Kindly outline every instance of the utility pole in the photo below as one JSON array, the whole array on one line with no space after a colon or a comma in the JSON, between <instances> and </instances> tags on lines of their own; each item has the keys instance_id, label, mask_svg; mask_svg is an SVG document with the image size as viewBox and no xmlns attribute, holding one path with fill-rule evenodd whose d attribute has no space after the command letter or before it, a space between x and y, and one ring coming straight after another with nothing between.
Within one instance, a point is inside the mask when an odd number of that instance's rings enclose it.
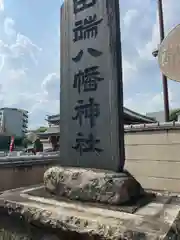
<instances>
[{"instance_id":1,"label":"utility pole","mask_svg":"<svg viewBox=\"0 0 180 240\"><path fill-rule=\"evenodd\" d=\"M169 105L168 88L167 78L163 73L162 76L163 91L164 103L164 107L165 121L168 122L169 120ZM158 2L158 7L159 23L160 40L162 42L165 36L164 31L164 26L163 11L162 0L157 0Z\"/></svg>"},{"instance_id":2,"label":"utility pole","mask_svg":"<svg viewBox=\"0 0 180 240\"><path fill-rule=\"evenodd\" d=\"M124 116L123 109L123 82L122 59L121 39L120 21L119 4L119 0L114 0L114 4L116 13L115 12L116 30L116 42L117 46L116 53L116 60L118 64L118 66L116 70L117 78L117 96L118 100L117 100L118 120L118 125L119 131L118 138L120 157L120 159L118 171L121 172L124 170L125 160L125 156L124 137L124 123L122 122L123 114Z\"/></svg>"}]
</instances>

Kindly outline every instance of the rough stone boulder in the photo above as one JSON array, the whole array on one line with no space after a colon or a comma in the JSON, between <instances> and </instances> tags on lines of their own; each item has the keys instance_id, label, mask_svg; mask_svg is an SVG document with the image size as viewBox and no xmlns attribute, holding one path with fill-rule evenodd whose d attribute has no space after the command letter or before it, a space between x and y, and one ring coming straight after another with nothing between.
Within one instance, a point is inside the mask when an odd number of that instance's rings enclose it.
<instances>
[{"instance_id":1,"label":"rough stone boulder","mask_svg":"<svg viewBox=\"0 0 180 240\"><path fill-rule=\"evenodd\" d=\"M44 184L47 191L60 197L64 197L68 198L72 200L76 200L92 202L97 202L106 204L117 205L125 203L137 198L144 194L144 192L140 184L128 172L118 173L111 172L77 168L52 167L45 172L44 177Z\"/></svg>"}]
</instances>

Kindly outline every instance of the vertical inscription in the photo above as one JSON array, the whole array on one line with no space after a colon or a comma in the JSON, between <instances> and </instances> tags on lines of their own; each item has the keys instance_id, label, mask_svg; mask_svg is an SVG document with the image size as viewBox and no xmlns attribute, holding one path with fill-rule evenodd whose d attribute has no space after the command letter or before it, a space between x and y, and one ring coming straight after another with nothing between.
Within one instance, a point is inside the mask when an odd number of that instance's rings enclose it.
<instances>
[{"instance_id":1,"label":"vertical inscription","mask_svg":"<svg viewBox=\"0 0 180 240\"><path fill-rule=\"evenodd\" d=\"M73 89L77 90L80 98L82 92L87 93L90 101L86 102L82 99L78 100L74 108L75 114L72 118L73 121L74 119L81 128L85 122L84 120L88 120L88 123L91 129L96 128L96 122L100 114L100 104L91 96L91 92L96 91L100 82L104 80L99 70L99 66L91 66L79 71L76 73L74 73ZM73 31L73 37L72 41L75 43L79 41L85 41L92 38L95 42L99 32L99 26L102 22L103 18L98 19L98 16L94 13L93 15L87 16L83 19L75 21ZM76 138L76 143L71 147L76 151L78 151L81 157L84 153L93 152L98 155L104 150L96 146L101 144L101 140L96 138L93 134L93 132L89 132L88 136L84 136L84 132L78 132ZM73 8L76 15L80 12L92 7L97 3L97 0L73 0ZM72 61L77 64L82 60L84 54L84 50L92 56L96 58L102 55L103 53L97 49L89 48L85 49L81 49L76 56L72 58Z\"/></svg>"},{"instance_id":2,"label":"vertical inscription","mask_svg":"<svg viewBox=\"0 0 180 240\"><path fill-rule=\"evenodd\" d=\"M120 159L124 159L123 154L123 133L123 96L122 87L121 46L119 37L119 7L117 7L117 0L64 0L64 9L61 18L61 91L60 97L61 127L61 150L61 165L79 167L104 169L116 171L120 169Z\"/></svg>"}]
</instances>

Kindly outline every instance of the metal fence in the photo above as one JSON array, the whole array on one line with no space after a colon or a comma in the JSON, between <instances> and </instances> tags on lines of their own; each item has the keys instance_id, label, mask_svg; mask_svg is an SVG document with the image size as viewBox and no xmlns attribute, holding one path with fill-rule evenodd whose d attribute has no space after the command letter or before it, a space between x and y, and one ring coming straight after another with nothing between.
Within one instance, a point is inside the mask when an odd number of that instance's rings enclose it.
<instances>
[{"instance_id":1,"label":"metal fence","mask_svg":"<svg viewBox=\"0 0 180 240\"><path fill-rule=\"evenodd\" d=\"M56 164L59 162L60 156L59 152L57 153L50 153L34 155L30 155L14 156L0 156L0 167L5 167L5 166L9 167L18 166L29 166L39 164L50 164L48 163Z\"/></svg>"}]
</instances>

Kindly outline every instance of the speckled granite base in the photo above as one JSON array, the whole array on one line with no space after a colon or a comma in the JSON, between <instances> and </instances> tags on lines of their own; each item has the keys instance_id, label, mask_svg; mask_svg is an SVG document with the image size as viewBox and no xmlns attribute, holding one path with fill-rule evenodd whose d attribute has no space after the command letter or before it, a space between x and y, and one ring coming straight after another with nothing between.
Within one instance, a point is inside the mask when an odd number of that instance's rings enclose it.
<instances>
[{"instance_id":1,"label":"speckled granite base","mask_svg":"<svg viewBox=\"0 0 180 240\"><path fill-rule=\"evenodd\" d=\"M19 218L13 214L12 215L8 215L4 213L0 215L0 240L56 240L63 239L56 235L51 231L44 231L44 229L39 228L30 224L29 224L22 219Z\"/></svg>"},{"instance_id":2,"label":"speckled granite base","mask_svg":"<svg viewBox=\"0 0 180 240\"><path fill-rule=\"evenodd\" d=\"M51 192L58 196L62 197L62 196L72 200L78 200L88 202L95 202L113 205L119 205L123 204L127 202L131 202L133 199L137 199L144 195L145 193L139 182L130 174L127 172L117 173L108 171L96 170L80 168L68 168L57 166L58 167L53 167L47 170L44 175L44 185L47 191Z\"/></svg>"},{"instance_id":3,"label":"speckled granite base","mask_svg":"<svg viewBox=\"0 0 180 240\"><path fill-rule=\"evenodd\" d=\"M39 187L20 189L4 192L0 197L0 224L1 234L10 233L21 236L19 239L27 239L39 240L43 239L54 240L58 239L63 240L132 240L136 239L137 240L167 240L169 239L176 240L180 239L180 204L179 197L163 196L159 196L148 204L140 208L133 214L126 213L119 211L99 208L88 204L82 204L79 202L74 202L59 201L45 197L38 197L30 194L38 189L44 188L41 186ZM13 237L8 239L18 239Z\"/></svg>"}]
</instances>

